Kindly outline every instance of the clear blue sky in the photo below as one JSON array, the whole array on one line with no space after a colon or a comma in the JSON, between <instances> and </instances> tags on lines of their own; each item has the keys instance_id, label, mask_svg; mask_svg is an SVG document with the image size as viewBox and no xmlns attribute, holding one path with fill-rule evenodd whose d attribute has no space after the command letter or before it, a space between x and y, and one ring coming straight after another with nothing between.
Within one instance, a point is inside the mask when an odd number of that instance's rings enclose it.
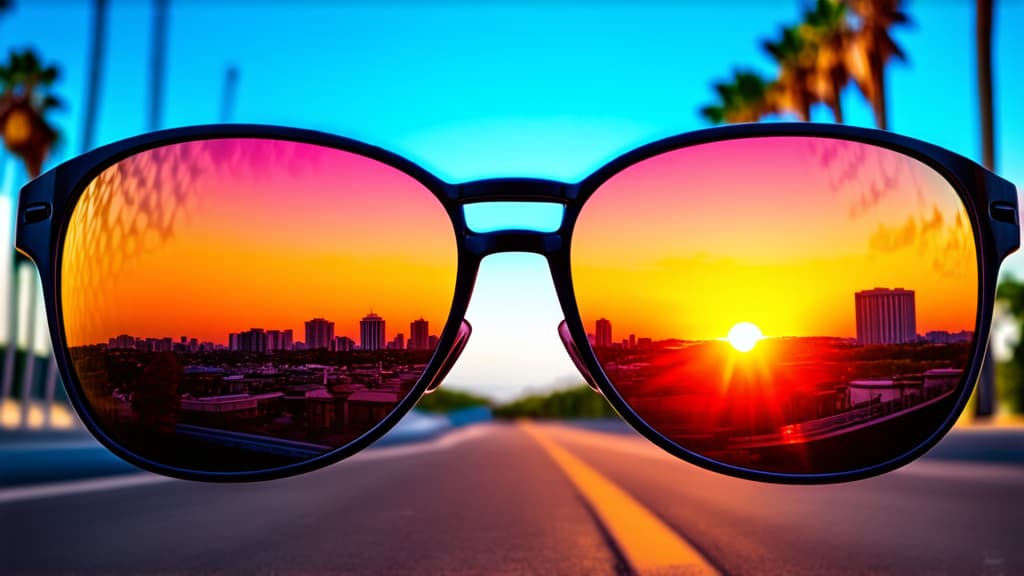
<instances>
[{"instance_id":1,"label":"clear blue sky","mask_svg":"<svg viewBox=\"0 0 1024 576\"><path fill-rule=\"evenodd\" d=\"M281 124L319 129L361 139L405 155L451 181L510 174L576 180L628 148L665 136L706 126L697 110L713 100L711 84L739 66L775 71L759 42L797 19L806 1L718 3L710 1L473 3L288 1L214 2L171 0L162 128L219 121L224 70L234 64L241 73L232 121ZM560 314L542 262L531 256L509 255L485 263L468 317L476 328L469 346L447 383L504 398L521 392L576 380L554 331ZM974 0L909 1L914 26L893 33L910 58L889 68L890 129L939 144L973 158L980 157L974 54ZM53 117L65 136L54 162L79 152L92 15L91 2L64 0L14 0L15 8L0 20L0 53L30 45L62 69L56 91L69 105ZM111 1L97 145L143 132L147 128L151 3L143 0ZM1024 185L1024 77L1014 56L1024 54L1024 2L996 1L995 58L998 172ZM853 89L844 98L850 124L872 126L872 114ZM1024 256L1018 256L1008 266L1024 277ZM815 120L831 120L826 110L815 110Z\"/></svg>"}]
</instances>

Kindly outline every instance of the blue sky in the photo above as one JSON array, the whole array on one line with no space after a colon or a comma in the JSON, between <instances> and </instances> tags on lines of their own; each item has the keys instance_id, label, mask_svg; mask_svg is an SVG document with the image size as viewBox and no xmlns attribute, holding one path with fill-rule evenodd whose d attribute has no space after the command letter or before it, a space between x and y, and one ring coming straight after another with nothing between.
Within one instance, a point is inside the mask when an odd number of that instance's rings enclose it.
<instances>
[{"instance_id":1,"label":"blue sky","mask_svg":"<svg viewBox=\"0 0 1024 576\"><path fill-rule=\"evenodd\" d=\"M798 18L806 2L735 2L539 2L365 3L171 0L162 128L219 121L225 68L236 65L240 72L236 103L230 121L280 124L325 130L363 140L403 154L450 181L510 175L579 179L615 155L653 139L706 126L697 110L714 99L711 84L741 66L771 74L775 69L759 43ZM447 384L501 398L578 380L554 332L561 317L543 262L529 255L502 255L485 262L468 316L475 329L470 344ZM893 32L910 59L889 67L890 130L936 143L978 160L980 154L974 58L974 0L907 3L915 25ZM65 138L53 162L79 153L92 14L90 2L66 0L15 0L14 9L0 19L0 53L30 45L62 69L55 91L69 104L53 117ZM111 1L96 145L141 133L147 129L151 3L141 0ZM998 172L1024 185L1024 75L1014 69L1014 56L1024 54L1024 2L997 1L995 40ZM849 123L871 127L873 120L865 101L852 88L844 99ZM1024 256L1015 256L1007 266L1024 278ZM829 122L829 112L819 108L814 119Z\"/></svg>"}]
</instances>

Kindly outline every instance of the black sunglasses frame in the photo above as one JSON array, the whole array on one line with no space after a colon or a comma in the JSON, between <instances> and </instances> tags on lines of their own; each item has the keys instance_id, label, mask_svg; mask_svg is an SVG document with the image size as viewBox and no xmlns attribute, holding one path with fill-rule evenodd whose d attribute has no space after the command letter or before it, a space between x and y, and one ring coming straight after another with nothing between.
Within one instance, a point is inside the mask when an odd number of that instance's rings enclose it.
<instances>
[{"instance_id":1,"label":"black sunglasses frame","mask_svg":"<svg viewBox=\"0 0 1024 576\"><path fill-rule=\"evenodd\" d=\"M1000 262L1020 246L1017 193L1015 186L963 156L918 140L884 131L839 125L803 123L735 124L696 131L656 141L621 155L576 184L529 178L495 178L456 184L444 182L416 164L396 154L362 142L318 131L262 125L203 125L149 133L103 146L59 165L25 185L21 190L16 237L16 249L34 261L40 272L53 351L69 397L86 427L102 444L122 458L146 470L189 480L238 482L281 478L317 469L355 454L384 435L426 394L438 386L456 360L468 337L469 327L464 318L481 261L487 255L504 252L528 252L545 256L566 321L559 327L568 352L588 383L635 429L658 446L681 459L715 472L757 481L792 484L819 484L857 480L890 471L922 455L949 431L966 404L977 379L988 342ZM665 152L725 140L782 136L815 137L854 141L889 149L924 162L950 182L967 209L976 244L979 292L975 336L969 365L952 413L924 442L897 458L848 472L813 474L788 474L752 470L715 461L683 448L648 425L624 401L602 369L590 344L576 305L570 267L571 234L584 202L606 181L629 166ZM80 389L67 349L61 310L61 258L64 239L74 207L85 188L100 172L126 157L158 147L189 141L228 138L249 138L281 140L312 144L359 154L391 166L415 178L435 195L451 218L458 248L457 275L451 308L436 349L423 375L397 407L373 428L346 445L299 463L263 470L239 472L210 472L167 466L127 450L105 433ZM562 224L557 231L506 230L478 233L467 228L463 205L491 201L557 202L565 207Z\"/></svg>"}]
</instances>

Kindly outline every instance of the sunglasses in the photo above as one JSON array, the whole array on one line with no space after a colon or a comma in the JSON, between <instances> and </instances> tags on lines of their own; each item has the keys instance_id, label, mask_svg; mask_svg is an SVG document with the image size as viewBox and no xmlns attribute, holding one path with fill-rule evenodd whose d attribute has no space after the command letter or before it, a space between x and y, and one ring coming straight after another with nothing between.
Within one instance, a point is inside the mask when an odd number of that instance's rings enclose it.
<instances>
[{"instance_id":1,"label":"sunglasses","mask_svg":"<svg viewBox=\"0 0 1024 576\"><path fill-rule=\"evenodd\" d=\"M56 362L72 403L88 429L113 452L144 469L180 478L221 481L270 479L308 471L347 458L379 438L447 375L471 335L464 317L482 258L500 252L532 252L546 257L564 316L557 332L584 380L643 436L685 461L728 475L769 482L822 483L859 479L892 470L923 454L949 430L967 402L987 348L999 263L1020 245L1015 186L964 157L926 143L886 132L843 126L800 123L725 126L667 138L623 154L576 184L520 177L446 183L405 158L361 142L308 130L248 125L198 126L142 135L96 149L52 169L22 188L16 247L39 266ZM490 202L542 202L562 213L547 229L491 229L467 219L466 212Z\"/></svg>"}]
</instances>

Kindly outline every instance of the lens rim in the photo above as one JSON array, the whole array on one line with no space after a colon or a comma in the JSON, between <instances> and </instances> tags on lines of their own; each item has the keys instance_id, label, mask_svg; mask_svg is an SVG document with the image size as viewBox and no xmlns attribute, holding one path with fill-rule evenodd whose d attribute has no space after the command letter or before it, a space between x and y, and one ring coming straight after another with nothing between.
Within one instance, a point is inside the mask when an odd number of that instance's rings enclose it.
<instances>
[{"instance_id":1,"label":"lens rim","mask_svg":"<svg viewBox=\"0 0 1024 576\"><path fill-rule=\"evenodd\" d=\"M448 314L437 345L423 373L407 394L387 416L351 442L309 459L278 467L230 472L189 469L165 464L138 453L122 445L105 430L82 389L71 359L64 328L62 301L62 268L64 243L77 203L88 186L103 171L128 157L162 147L205 140L238 139L256 139L309 144L359 155L392 167L416 180L434 195L449 217L453 242L458 246L458 231L466 226L462 210L446 201L444 183L419 166L395 154L355 140L315 131L244 125L228 126L201 126L155 132L102 147L70 161L41 177L52 180L53 205L47 252L28 251L34 241L41 241L46 231L39 228L31 231L39 236L26 240L24 249L39 267L43 283L48 319L53 351L61 377L67 385L69 399L86 428L106 447L123 459L145 470L181 479L219 482L260 481L290 476L320 468L353 455L378 439L393 427L415 404L436 379L450 350L455 346L468 298L456 298L457 294L470 291L475 274L472 260L456 256L456 278ZM51 258L41 258L48 252Z\"/></svg>"},{"instance_id":2,"label":"lens rim","mask_svg":"<svg viewBox=\"0 0 1024 576\"><path fill-rule=\"evenodd\" d=\"M967 403L979 374L990 331L999 263L1019 246L1019 225L998 218L994 207L1001 203L1016 207L1016 190L1013 185L966 158L928 143L884 131L846 126L804 123L769 123L724 126L663 139L617 157L580 183L576 202L566 210L566 251L560 264L552 267L559 298L566 313L567 326L578 347L581 360L606 398L623 418L649 440L679 458L708 470L755 481L788 484L825 484L863 479L896 469L914 460L935 445L954 425ZM774 137L812 137L856 142L891 150L919 161L935 171L949 183L965 207L974 237L977 268L977 308L974 341L953 408L938 428L910 451L870 466L837 472L815 473L783 473L741 467L712 459L681 446L648 424L625 400L602 368L588 339L577 305L571 265L572 233L587 200L610 179L640 162L659 155L697 146L733 140Z\"/></svg>"},{"instance_id":3,"label":"lens rim","mask_svg":"<svg viewBox=\"0 0 1024 576\"><path fill-rule=\"evenodd\" d=\"M360 451L393 427L441 374L445 358L455 345L481 259L489 254L512 251L536 253L547 258L558 297L586 379L594 384L624 419L649 440L680 459L712 471L756 481L790 484L819 484L854 480L880 474L904 465L930 448L950 429L966 403L978 374L989 335L999 263L1020 245L1016 187L967 158L926 142L884 131L842 125L803 123L736 124L710 128L659 140L620 155L577 184L530 178L498 178L457 184L445 183L406 158L360 141L310 130L260 125L207 125L172 129L146 134L104 146L57 166L21 188L15 247L39 267L54 355L72 404L93 436L120 457L149 471L192 480L235 482L280 478L320 468ZM583 205L603 183L631 165L661 153L712 142L764 136L800 136L834 138L883 147L916 158L941 174L953 187L968 211L977 249L979 306L975 329L976 336L966 379L952 414L928 439L906 454L877 465L850 471L819 474L783 474L742 468L711 460L681 447L654 430L625 403L603 371L589 343L575 301L570 258L572 232ZM419 181L442 203L452 222L457 245L457 275L451 309L438 345L423 376L391 414L355 441L309 460L273 469L229 473L178 469L139 457L107 436L91 414L71 370L61 314L60 267L64 236L73 208L86 185L102 170L129 155L168 144L219 138L266 138L313 144L351 152L388 164ZM566 205L561 228L551 233L515 230L474 233L466 227L462 205L483 200L546 201Z\"/></svg>"}]
</instances>

